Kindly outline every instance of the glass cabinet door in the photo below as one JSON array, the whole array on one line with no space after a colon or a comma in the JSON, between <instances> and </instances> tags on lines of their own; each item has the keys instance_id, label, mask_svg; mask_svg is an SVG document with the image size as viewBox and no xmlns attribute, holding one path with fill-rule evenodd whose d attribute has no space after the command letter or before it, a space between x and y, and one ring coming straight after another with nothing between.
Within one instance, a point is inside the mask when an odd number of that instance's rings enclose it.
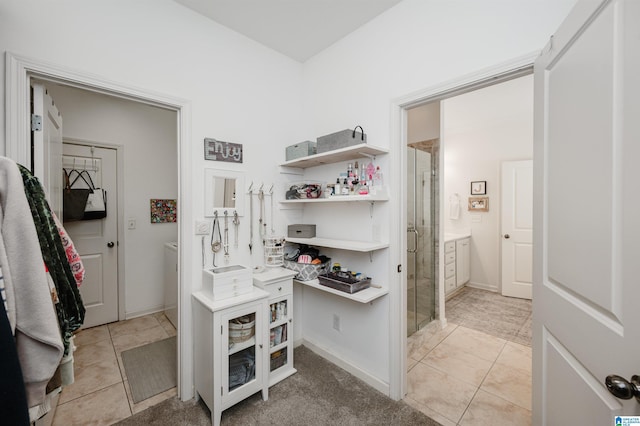
<instances>
[{"instance_id":1,"label":"glass cabinet door","mask_svg":"<svg viewBox=\"0 0 640 426\"><path fill-rule=\"evenodd\" d=\"M269 307L269 337L270 371L272 372L286 365L288 361L289 357L288 351L290 346L289 341L291 329L290 328L291 325L289 296L278 299L271 300Z\"/></svg>"}]
</instances>

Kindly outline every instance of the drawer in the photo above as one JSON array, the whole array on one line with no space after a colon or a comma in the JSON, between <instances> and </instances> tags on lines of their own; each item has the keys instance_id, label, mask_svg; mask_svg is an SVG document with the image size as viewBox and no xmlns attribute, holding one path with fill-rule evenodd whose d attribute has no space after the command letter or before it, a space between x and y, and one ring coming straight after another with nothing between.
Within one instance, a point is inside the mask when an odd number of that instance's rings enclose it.
<instances>
[{"instance_id":1,"label":"drawer","mask_svg":"<svg viewBox=\"0 0 640 426\"><path fill-rule=\"evenodd\" d=\"M445 253L444 259L444 263L447 264L454 262L455 262L456 258L456 253L454 252L450 253Z\"/></svg>"},{"instance_id":2,"label":"drawer","mask_svg":"<svg viewBox=\"0 0 640 426\"><path fill-rule=\"evenodd\" d=\"M445 279L453 277L454 279L455 277L456 267L455 263L450 264L446 265L445 266Z\"/></svg>"},{"instance_id":3,"label":"drawer","mask_svg":"<svg viewBox=\"0 0 640 426\"><path fill-rule=\"evenodd\" d=\"M293 290L293 284L292 279L287 279L289 280L280 281L268 284L261 288L270 293L270 298L272 298L292 294Z\"/></svg>"},{"instance_id":4,"label":"drawer","mask_svg":"<svg viewBox=\"0 0 640 426\"><path fill-rule=\"evenodd\" d=\"M456 282L455 277L450 277L452 278L447 278L445 281L445 293L449 293L450 292L456 288Z\"/></svg>"},{"instance_id":5,"label":"drawer","mask_svg":"<svg viewBox=\"0 0 640 426\"><path fill-rule=\"evenodd\" d=\"M445 241L444 249L445 253L455 252L456 245L455 241L447 241L446 243Z\"/></svg>"},{"instance_id":6,"label":"drawer","mask_svg":"<svg viewBox=\"0 0 640 426\"><path fill-rule=\"evenodd\" d=\"M253 286L240 285L232 282L228 284L223 286L217 285L213 287L213 300L220 300L245 294L249 293L253 291Z\"/></svg>"}]
</instances>

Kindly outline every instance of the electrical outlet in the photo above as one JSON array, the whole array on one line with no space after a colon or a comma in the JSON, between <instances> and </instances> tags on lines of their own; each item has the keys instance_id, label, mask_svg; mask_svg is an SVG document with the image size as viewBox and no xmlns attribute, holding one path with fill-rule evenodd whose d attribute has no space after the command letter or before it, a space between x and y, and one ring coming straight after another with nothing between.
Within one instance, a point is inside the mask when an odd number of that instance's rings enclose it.
<instances>
[{"instance_id":1,"label":"electrical outlet","mask_svg":"<svg viewBox=\"0 0 640 426\"><path fill-rule=\"evenodd\" d=\"M340 316L337 314L333 314L333 327L336 331L340 331Z\"/></svg>"},{"instance_id":2,"label":"electrical outlet","mask_svg":"<svg viewBox=\"0 0 640 426\"><path fill-rule=\"evenodd\" d=\"M196 232L195 230L196 235L207 235L209 234L210 222L206 220L202 220L204 221L196 221Z\"/></svg>"}]
</instances>

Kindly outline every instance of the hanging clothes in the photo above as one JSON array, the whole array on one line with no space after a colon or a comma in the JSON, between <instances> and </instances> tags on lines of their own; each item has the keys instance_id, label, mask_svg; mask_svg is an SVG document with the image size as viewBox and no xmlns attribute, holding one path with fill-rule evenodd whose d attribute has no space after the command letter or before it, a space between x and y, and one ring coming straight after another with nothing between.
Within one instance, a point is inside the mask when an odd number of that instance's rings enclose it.
<instances>
[{"instance_id":1,"label":"hanging clothes","mask_svg":"<svg viewBox=\"0 0 640 426\"><path fill-rule=\"evenodd\" d=\"M55 285L59 302L55 305L64 345L64 355L69 355L70 341L74 331L81 327L84 320L85 310L74 276L66 256L62 241L51 210L45 196L44 191L38 179L25 167L18 165L23 180L26 197L28 201L40 244L42 256Z\"/></svg>"},{"instance_id":2,"label":"hanging clothes","mask_svg":"<svg viewBox=\"0 0 640 426\"><path fill-rule=\"evenodd\" d=\"M74 276L77 286L80 287L85 277L85 269L78 253L74 246L73 242L55 214L52 211L52 216L57 227L65 252L66 256Z\"/></svg>"},{"instance_id":3,"label":"hanging clothes","mask_svg":"<svg viewBox=\"0 0 640 426\"><path fill-rule=\"evenodd\" d=\"M40 405L44 400L46 385L56 371L64 351L64 347L49 289L37 233L26 196L23 181L17 165L14 161L0 156L0 259L7 303L7 316L12 333L15 337L15 346L22 371L28 406Z\"/></svg>"}]
</instances>

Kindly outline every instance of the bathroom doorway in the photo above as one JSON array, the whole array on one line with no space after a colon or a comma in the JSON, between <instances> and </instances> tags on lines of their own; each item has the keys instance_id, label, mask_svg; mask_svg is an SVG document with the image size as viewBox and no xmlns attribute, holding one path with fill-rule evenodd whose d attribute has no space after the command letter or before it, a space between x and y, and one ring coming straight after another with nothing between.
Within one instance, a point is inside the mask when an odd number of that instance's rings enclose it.
<instances>
[{"instance_id":1,"label":"bathroom doorway","mask_svg":"<svg viewBox=\"0 0 640 426\"><path fill-rule=\"evenodd\" d=\"M407 336L411 335L435 319L437 272L437 260L438 214L439 138L410 144L407 148L407 259Z\"/></svg>"}]
</instances>

